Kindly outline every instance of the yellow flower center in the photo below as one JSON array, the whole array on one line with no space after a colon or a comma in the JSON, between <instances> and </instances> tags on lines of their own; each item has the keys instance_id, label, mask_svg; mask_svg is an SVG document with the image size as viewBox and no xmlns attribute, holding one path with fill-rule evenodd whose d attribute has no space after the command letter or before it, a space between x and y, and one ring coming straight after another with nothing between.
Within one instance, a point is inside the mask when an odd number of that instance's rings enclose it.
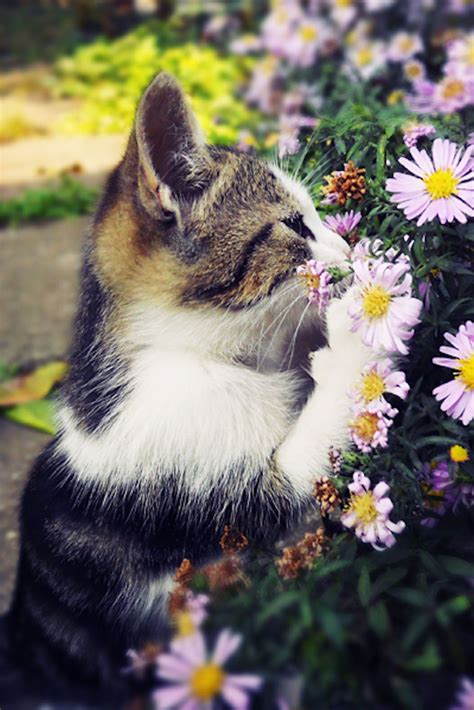
<instances>
[{"instance_id":1,"label":"yellow flower center","mask_svg":"<svg viewBox=\"0 0 474 710\"><path fill-rule=\"evenodd\" d=\"M362 301L363 310L366 316L371 319L377 319L383 317L388 312L391 300L391 296L385 289L377 285L369 288L366 291Z\"/></svg>"},{"instance_id":2,"label":"yellow flower center","mask_svg":"<svg viewBox=\"0 0 474 710\"><path fill-rule=\"evenodd\" d=\"M467 358L459 360L460 370L459 375L458 373L457 378L461 380L468 390L474 390L474 353Z\"/></svg>"},{"instance_id":3,"label":"yellow flower center","mask_svg":"<svg viewBox=\"0 0 474 710\"><path fill-rule=\"evenodd\" d=\"M403 90L394 90L388 95L387 99L387 103L389 106L393 106L399 103L404 99L405 93Z\"/></svg>"},{"instance_id":4,"label":"yellow flower center","mask_svg":"<svg viewBox=\"0 0 474 710\"><path fill-rule=\"evenodd\" d=\"M311 42L316 39L318 34L316 29L312 26L307 25L300 28L299 30L299 34L301 38L304 42Z\"/></svg>"},{"instance_id":5,"label":"yellow flower center","mask_svg":"<svg viewBox=\"0 0 474 710\"><path fill-rule=\"evenodd\" d=\"M419 77L422 73L422 67L417 63L413 62L406 65L405 69L405 73L407 77L411 79L415 79Z\"/></svg>"},{"instance_id":6,"label":"yellow flower center","mask_svg":"<svg viewBox=\"0 0 474 710\"><path fill-rule=\"evenodd\" d=\"M427 482L422 482L420 486L424 496L427 498L424 502L424 507L430 510L435 511L441 507L443 503L444 499L444 493L442 490L438 490L431 488Z\"/></svg>"},{"instance_id":7,"label":"yellow flower center","mask_svg":"<svg viewBox=\"0 0 474 710\"><path fill-rule=\"evenodd\" d=\"M309 288L311 288L318 289L320 285L320 275L311 274L307 276L307 284Z\"/></svg>"},{"instance_id":8,"label":"yellow flower center","mask_svg":"<svg viewBox=\"0 0 474 710\"><path fill-rule=\"evenodd\" d=\"M458 463L463 463L469 460L469 455L467 449L462 446L458 445L453 445L450 449L450 457L453 462Z\"/></svg>"},{"instance_id":9,"label":"yellow flower center","mask_svg":"<svg viewBox=\"0 0 474 710\"><path fill-rule=\"evenodd\" d=\"M407 52L411 50L414 45L414 41L412 38L408 37L404 37L399 40L399 47L402 52Z\"/></svg>"},{"instance_id":10,"label":"yellow flower center","mask_svg":"<svg viewBox=\"0 0 474 710\"><path fill-rule=\"evenodd\" d=\"M341 8L345 8L349 7L353 4L352 0L336 0L336 6Z\"/></svg>"},{"instance_id":11,"label":"yellow flower center","mask_svg":"<svg viewBox=\"0 0 474 710\"><path fill-rule=\"evenodd\" d=\"M455 177L451 168L446 169L439 169L423 179L428 192L433 199L445 198L449 197L457 192L456 188L459 180Z\"/></svg>"},{"instance_id":12,"label":"yellow flower center","mask_svg":"<svg viewBox=\"0 0 474 710\"><path fill-rule=\"evenodd\" d=\"M443 87L442 92L443 97L447 99L454 98L460 96L464 93L465 89L465 85L461 80L455 79L450 79L445 82Z\"/></svg>"},{"instance_id":13,"label":"yellow flower center","mask_svg":"<svg viewBox=\"0 0 474 710\"><path fill-rule=\"evenodd\" d=\"M374 413L368 412L364 412L356 418L352 424L352 428L354 431L363 441L371 442L378 428L378 416Z\"/></svg>"},{"instance_id":14,"label":"yellow flower center","mask_svg":"<svg viewBox=\"0 0 474 710\"><path fill-rule=\"evenodd\" d=\"M375 522L378 516L378 513L375 504L372 492L369 491L363 494L352 496L350 504L350 508L356 515L359 520L366 525Z\"/></svg>"},{"instance_id":15,"label":"yellow flower center","mask_svg":"<svg viewBox=\"0 0 474 710\"><path fill-rule=\"evenodd\" d=\"M176 613L174 620L177 632L177 636L182 637L189 636L196 632L196 626L192 618L191 614L187 611L181 611Z\"/></svg>"},{"instance_id":16,"label":"yellow flower center","mask_svg":"<svg viewBox=\"0 0 474 710\"><path fill-rule=\"evenodd\" d=\"M474 39L472 40L468 40L464 55L464 59L468 65L474 65Z\"/></svg>"},{"instance_id":17,"label":"yellow flower center","mask_svg":"<svg viewBox=\"0 0 474 710\"><path fill-rule=\"evenodd\" d=\"M212 663L208 663L197 668L192 674L190 682L191 690L194 697L202 701L207 701L212 700L215 696L219 694L223 686L225 678L225 674L219 665Z\"/></svg>"},{"instance_id":18,"label":"yellow flower center","mask_svg":"<svg viewBox=\"0 0 474 710\"><path fill-rule=\"evenodd\" d=\"M361 389L361 393L363 398L366 403L370 402L380 397L385 392L385 384L383 378L374 371L371 371L363 377Z\"/></svg>"},{"instance_id":19,"label":"yellow flower center","mask_svg":"<svg viewBox=\"0 0 474 710\"><path fill-rule=\"evenodd\" d=\"M356 59L357 64L362 67L370 64L373 60L373 50L369 47L364 47L357 52Z\"/></svg>"}]
</instances>

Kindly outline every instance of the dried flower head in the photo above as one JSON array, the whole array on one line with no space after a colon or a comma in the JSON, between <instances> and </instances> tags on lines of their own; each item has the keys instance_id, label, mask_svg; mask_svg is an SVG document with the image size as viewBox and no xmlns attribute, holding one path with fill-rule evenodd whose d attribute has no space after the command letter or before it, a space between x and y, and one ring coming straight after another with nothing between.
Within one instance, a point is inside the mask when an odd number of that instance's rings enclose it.
<instances>
[{"instance_id":1,"label":"dried flower head","mask_svg":"<svg viewBox=\"0 0 474 710\"><path fill-rule=\"evenodd\" d=\"M236 555L232 555L228 554L221 560L217 562L209 564L201 570L206 578L211 590L225 589L240 583L245 583L247 579L244 572L241 559Z\"/></svg>"},{"instance_id":2,"label":"dried flower head","mask_svg":"<svg viewBox=\"0 0 474 710\"><path fill-rule=\"evenodd\" d=\"M313 496L320 507L321 514L324 516L328 516L332 512L334 512L341 503L341 498L339 492L332 481L327 477L325 476L315 481L313 489Z\"/></svg>"},{"instance_id":3,"label":"dried flower head","mask_svg":"<svg viewBox=\"0 0 474 710\"><path fill-rule=\"evenodd\" d=\"M325 177L328 184L322 188L322 192L326 195L327 199L330 203L337 203L343 207L350 198L357 201L362 199L366 193L365 169L356 167L352 161L348 161L342 171L333 171L330 175Z\"/></svg>"},{"instance_id":4,"label":"dried flower head","mask_svg":"<svg viewBox=\"0 0 474 710\"><path fill-rule=\"evenodd\" d=\"M220 546L225 555L232 555L243 551L249 545L248 539L246 536L235 528L229 525L224 525L224 532L220 540Z\"/></svg>"},{"instance_id":5,"label":"dried flower head","mask_svg":"<svg viewBox=\"0 0 474 710\"><path fill-rule=\"evenodd\" d=\"M335 448L331 446L329 449L328 456L332 471L336 475L340 474L342 463L342 454L340 450Z\"/></svg>"},{"instance_id":6,"label":"dried flower head","mask_svg":"<svg viewBox=\"0 0 474 710\"><path fill-rule=\"evenodd\" d=\"M328 539L323 527L319 527L315 532L308 532L304 536L296 545L287 547L283 549L281 556L276 562L277 569L280 577L285 580L296 579L302 570L311 568L315 559L326 552L328 548Z\"/></svg>"},{"instance_id":7,"label":"dried flower head","mask_svg":"<svg viewBox=\"0 0 474 710\"><path fill-rule=\"evenodd\" d=\"M184 558L180 566L176 571L175 576L175 582L179 585L181 585L185 587L189 585L194 575L195 571L192 564L188 558Z\"/></svg>"},{"instance_id":8,"label":"dried flower head","mask_svg":"<svg viewBox=\"0 0 474 710\"><path fill-rule=\"evenodd\" d=\"M303 553L295 546L287 547L283 549L281 557L276 562L277 570L280 577L285 580L296 579L299 575L304 566L304 558Z\"/></svg>"}]
</instances>

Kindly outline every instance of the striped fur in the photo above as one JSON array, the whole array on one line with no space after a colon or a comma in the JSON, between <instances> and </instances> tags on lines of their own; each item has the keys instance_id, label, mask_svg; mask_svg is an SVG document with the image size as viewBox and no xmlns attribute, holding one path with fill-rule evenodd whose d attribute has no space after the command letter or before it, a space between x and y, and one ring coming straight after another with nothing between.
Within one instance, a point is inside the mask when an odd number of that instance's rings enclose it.
<instances>
[{"instance_id":1,"label":"striped fur","mask_svg":"<svg viewBox=\"0 0 474 710\"><path fill-rule=\"evenodd\" d=\"M295 266L313 256L334 264L345 260L346 243L323 226L304 188L277 169L250 155L205 145L180 88L171 76L159 75L143 95L125 156L110 177L85 244L80 298L68 380L63 388L59 410L59 434L34 465L23 497L21 553L17 588L10 616L12 646L39 671L115 689L125 651L166 634L166 604L174 570L185 556L198 566L215 557L224 524L233 524L254 541L272 542L299 517L307 504L313 478L325 472L329 445L344 445L348 410L346 394L367 360L367 352L348 326L347 308L351 292L330 306L327 325L329 344L309 360L310 353L325 345L324 324L307 304L295 276Z\"/></svg>"}]
</instances>

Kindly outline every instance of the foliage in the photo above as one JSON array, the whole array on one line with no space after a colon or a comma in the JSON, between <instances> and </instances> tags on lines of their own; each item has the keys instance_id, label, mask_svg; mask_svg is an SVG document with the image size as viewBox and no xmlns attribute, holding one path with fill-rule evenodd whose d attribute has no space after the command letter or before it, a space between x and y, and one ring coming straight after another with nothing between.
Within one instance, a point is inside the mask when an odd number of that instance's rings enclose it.
<instances>
[{"instance_id":1,"label":"foliage","mask_svg":"<svg viewBox=\"0 0 474 710\"><path fill-rule=\"evenodd\" d=\"M87 186L67 175L63 175L58 185L27 189L21 196L0 202L0 226L11 225L16 225L28 222L41 221L70 217L90 213L94 207L97 194L96 190Z\"/></svg>"},{"instance_id":2,"label":"foliage","mask_svg":"<svg viewBox=\"0 0 474 710\"><path fill-rule=\"evenodd\" d=\"M235 91L247 76L254 61L248 58L223 57L214 48L189 42L175 46L176 37L164 25L152 21L115 40L100 39L75 51L73 55L62 59L56 64L59 78L55 89L59 95L84 98L84 106L68 118L63 125L65 131L91 133L128 131L132 123L137 102L144 88L159 70L169 71L177 77L190 97L204 131L210 142L227 144L235 142L240 127L255 127L260 116L235 97Z\"/></svg>"},{"instance_id":3,"label":"foliage","mask_svg":"<svg viewBox=\"0 0 474 710\"><path fill-rule=\"evenodd\" d=\"M17 374L17 368L0 363L0 412L7 418L17 423L34 428L49 434L54 434L56 430L53 401L50 395L56 384L64 378L68 369L66 363L59 361L55 361L39 366L31 372Z\"/></svg>"},{"instance_id":4,"label":"foliage","mask_svg":"<svg viewBox=\"0 0 474 710\"><path fill-rule=\"evenodd\" d=\"M415 291L430 278L431 304L425 308L408 356L401 364L412 390L405 403L395 402L401 411L389 433L389 446L367 455L352 451L345 453L337 485L345 495L354 470L363 470L374 483L383 480L390 484L390 495L396 506L393 518L407 521L407 531L398 537L395 548L377 553L342 531L338 522L331 521L329 531L332 537L329 553L293 581L284 581L278 576L273 552L254 550L245 568L251 584L232 592L212 593L214 601L207 624L211 634L224 625L240 631L245 641L240 655L242 671L264 673L267 691L254 707L271 708L281 678L298 672L304 676L304 708L392 708L447 707L454 692L457 677L470 671L474 614L474 556L471 542L474 531L473 507L447 515L432 528L419 524L430 515L421 485L425 462L447 458L450 445L461 444L470 452L471 460L463 465L465 480L474 483L473 430L442 414L431 390L446 377L430 362L438 353L444 331L454 332L460 324L474 317L472 294L472 262L474 242L474 225L429 223L418 229L390 200L385 188L386 179L393 174L399 156L408 154L400 131L408 116L402 106L387 107L380 99L380 90L339 78L321 113L319 126L297 154L283 165L306 180L321 211L334 212L341 209L323 204L324 174L341 169L348 159L366 170L367 193L362 201L344 206L362 211L359 235L382 239L384 251L392 247L409 258ZM465 130L459 116L455 115L434 121L439 135L463 143Z\"/></svg>"}]
</instances>

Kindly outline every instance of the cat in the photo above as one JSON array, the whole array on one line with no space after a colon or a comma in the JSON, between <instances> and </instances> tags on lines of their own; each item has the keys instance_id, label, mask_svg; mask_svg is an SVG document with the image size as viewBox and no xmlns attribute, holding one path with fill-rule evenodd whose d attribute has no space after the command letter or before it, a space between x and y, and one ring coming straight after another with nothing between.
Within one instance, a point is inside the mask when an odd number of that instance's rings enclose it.
<instances>
[{"instance_id":1,"label":"cat","mask_svg":"<svg viewBox=\"0 0 474 710\"><path fill-rule=\"evenodd\" d=\"M175 571L185 557L198 566L216 557L224 525L231 524L253 541L272 542L299 519L307 505L314 479L327 471L329 447L344 446L350 412L347 391L355 384L370 355L357 334L351 332L347 308L354 297L352 287L330 303L325 321L306 300L295 268L312 257L330 264L344 263L349 252L346 242L323 225L305 188L279 168L245 152L206 144L180 86L172 76L160 72L143 93L125 155L108 180L85 243L80 297L68 377L60 394L58 434L33 465L21 504L21 547L16 588L8 620L12 645L34 671L105 688L115 686L128 648L137 648L165 633L167 603Z\"/></svg>"}]
</instances>

